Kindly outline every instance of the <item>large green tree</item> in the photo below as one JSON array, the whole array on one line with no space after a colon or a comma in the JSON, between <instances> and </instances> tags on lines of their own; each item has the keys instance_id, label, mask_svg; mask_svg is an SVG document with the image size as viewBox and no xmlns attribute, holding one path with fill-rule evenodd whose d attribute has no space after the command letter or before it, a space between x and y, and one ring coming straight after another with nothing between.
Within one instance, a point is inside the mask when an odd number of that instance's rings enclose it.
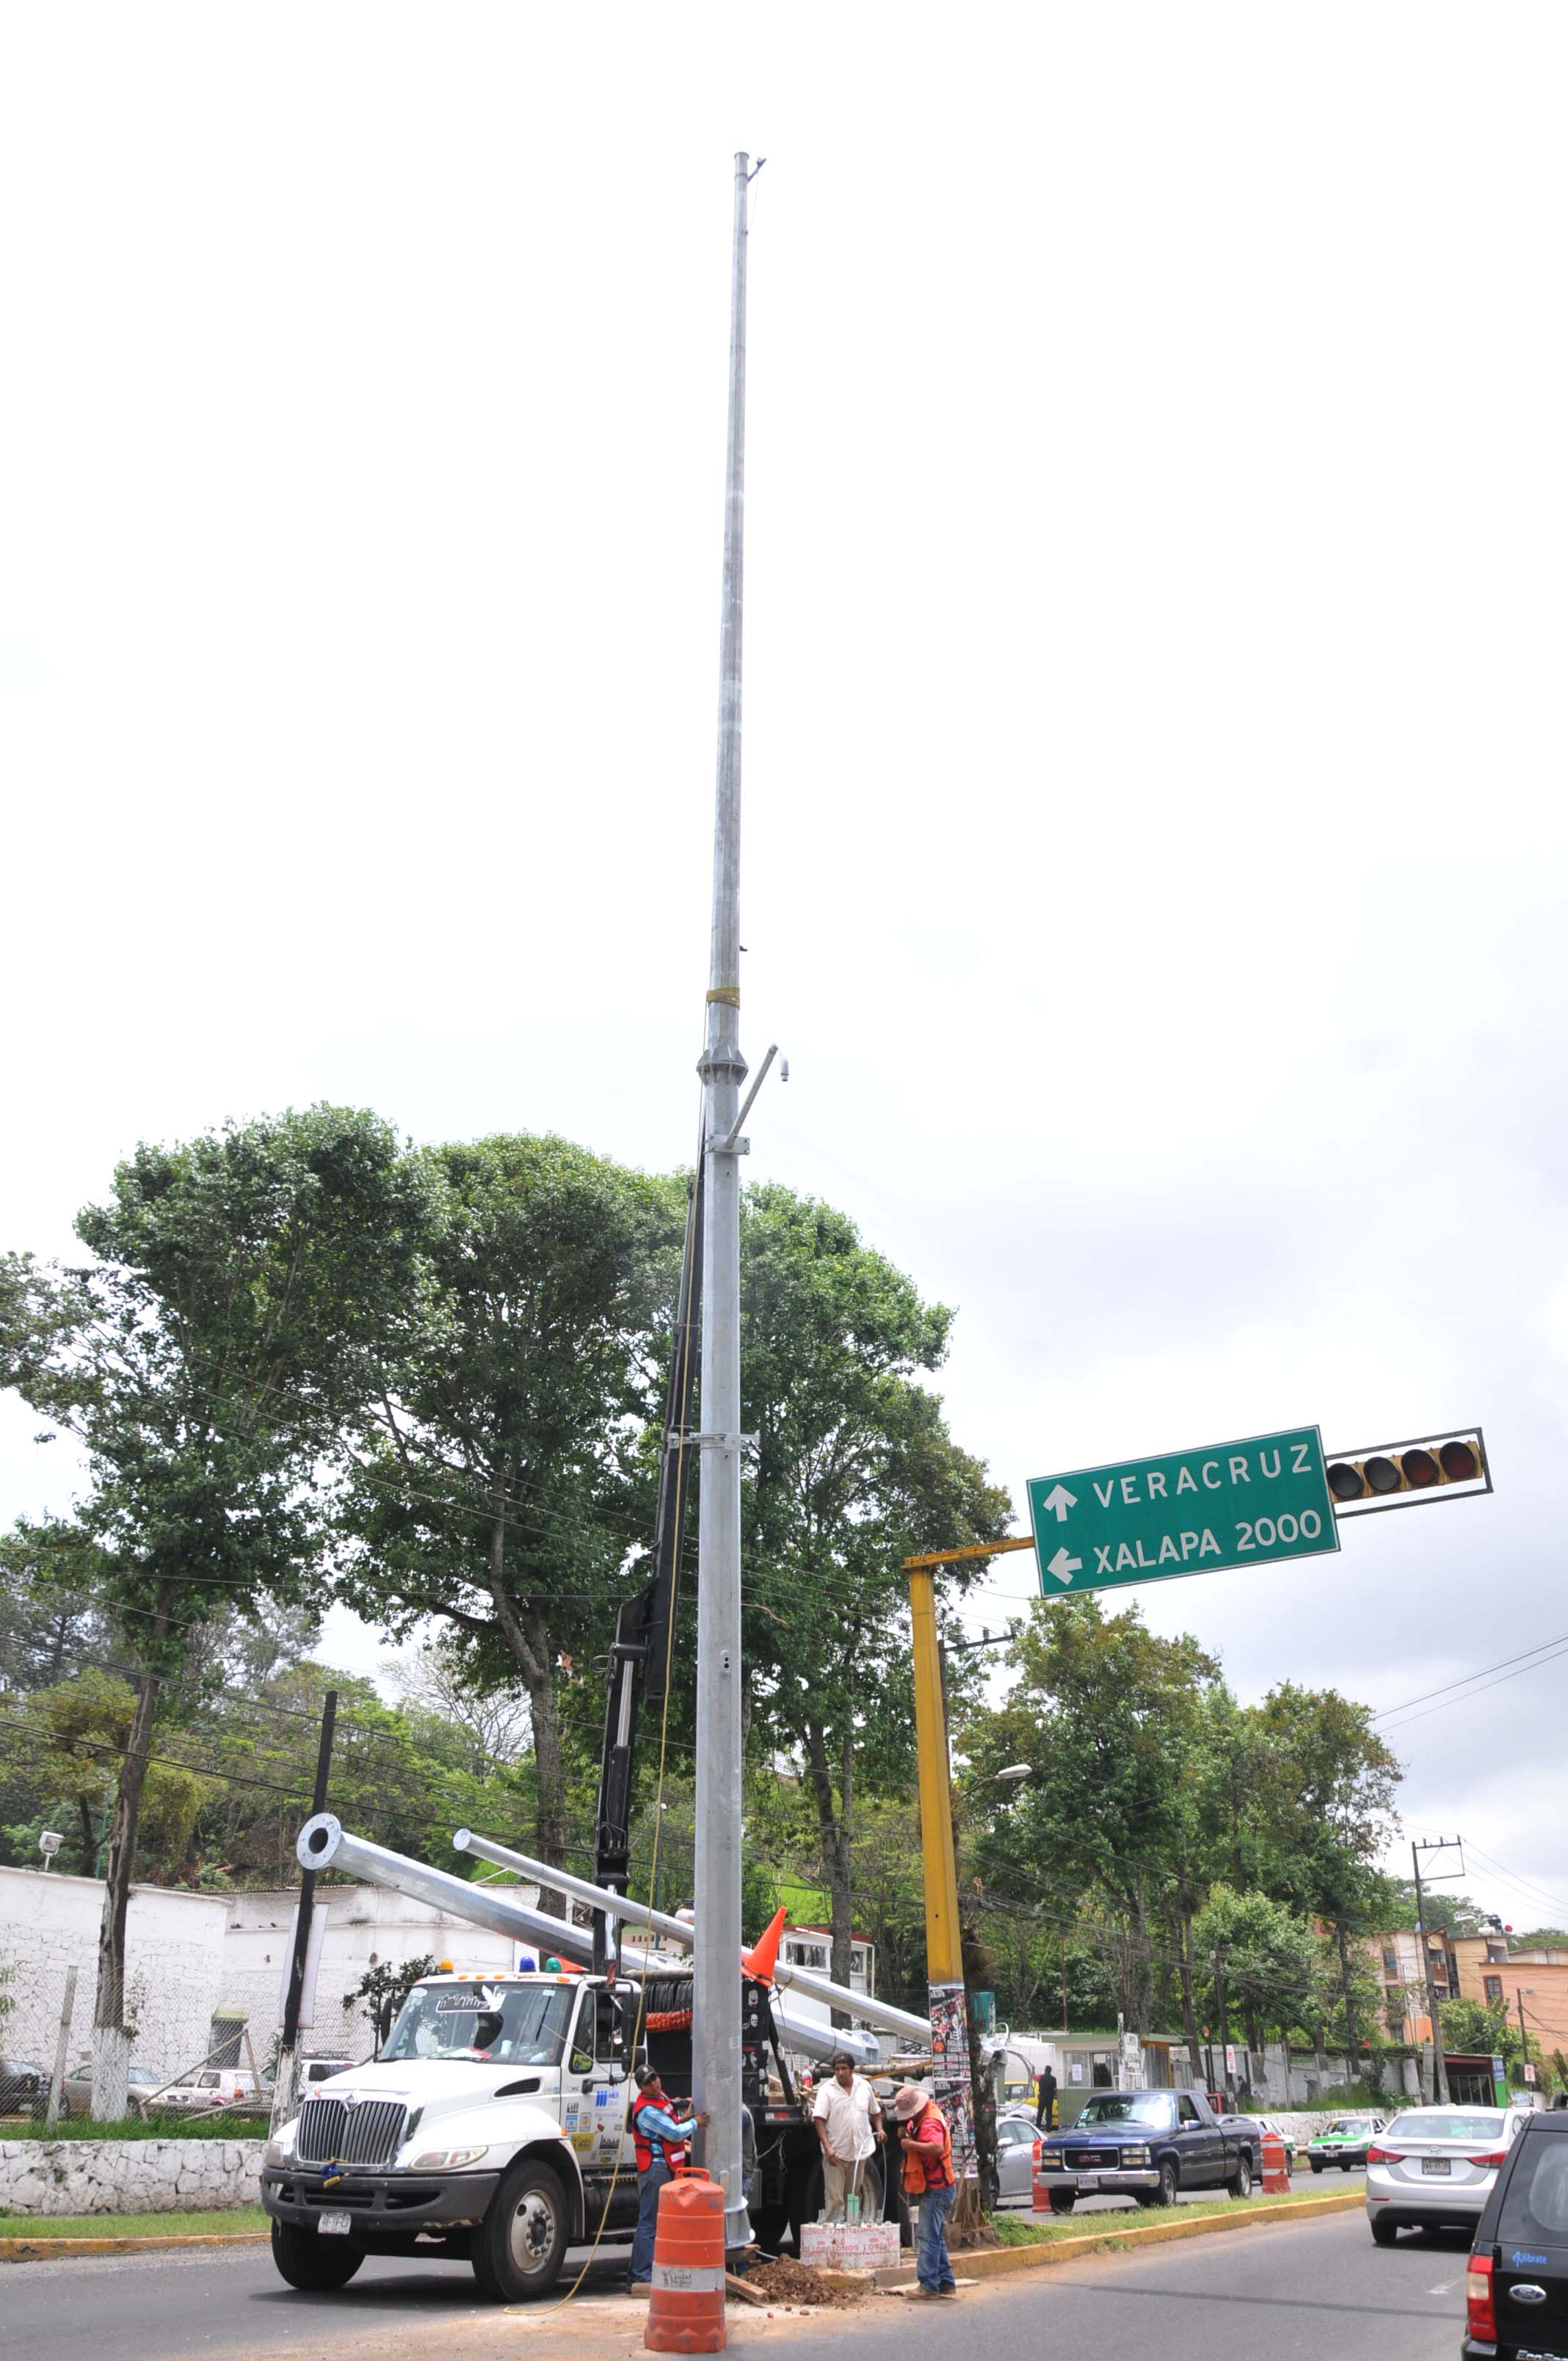
<instances>
[{"instance_id":1,"label":"large green tree","mask_svg":"<svg viewBox=\"0 0 1568 2361\"><path fill-rule=\"evenodd\" d=\"M449 1658L477 1690L525 1689L534 1767L532 1851L553 1866L566 1866L572 1728L563 1728L564 1692L583 1748L596 1744L601 1695L587 1675L588 1658L606 1644L650 1521L647 1474L650 1422L656 1428L662 1384L661 1346L674 1291L685 1210L685 1187L636 1174L557 1137L511 1134L433 1150L426 1162L441 1202L422 1318L384 1358L356 1437L342 1513L335 1596L399 1639L433 1619L447 1627Z\"/></svg>"},{"instance_id":2,"label":"large green tree","mask_svg":"<svg viewBox=\"0 0 1568 2361\"><path fill-rule=\"evenodd\" d=\"M103 1559L102 1600L141 1670L110 1816L95 2009L93 2113L118 2115L126 2104L125 1924L141 1804L161 1698L182 1666L192 1633L237 1604L304 1589L320 1545L317 1473L358 1403L389 1338L415 1314L431 1209L422 1167L404 1156L389 1128L371 1115L323 1106L212 1132L181 1147L143 1147L115 1171L110 1199L82 1213L75 1227L93 1262L63 1271L15 1253L0 1259L0 1380L85 1445L89 1479L77 1523Z\"/></svg>"},{"instance_id":3,"label":"large green tree","mask_svg":"<svg viewBox=\"0 0 1568 2361\"><path fill-rule=\"evenodd\" d=\"M948 1435L938 1399L921 1380L944 1359L952 1314L924 1301L911 1280L863 1242L848 1216L775 1183L748 1191L741 1223L742 1417L759 1443L743 1493L744 1651L747 1717L762 1740L795 1761L815 1809L821 1880L829 1901L834 1980L850 1982L857 1805L863 1778L887 1793L907 1781L913 1765L907 1586L900 1562L913 1553L1000 1538L1012 1518L1009 1499Z\"/></svg>"},{"instance_id":4,"label":"large green tree","mask_svg":"<svg viewBox=\"0 0 1568 2361\"><path fill-rule=\"evenodd\" d=\"M1103 1936L1129 2026L1148 2032L1159 1905L1190 1834L1187 1800L1201 1747L1201 1691L1218 1677L1218 1665L1188 1634L1166 1640L1148 1631L1135 1607L1109 1616L1093 1595L1038 1606L1010 1653L1015 1681L1003 1707L977 1714L965 1733L964 1747L982 1776L1014 1762L1028 1763L1034 1774L1010 1808L1007 1840L981 1854L980 1868L1004 1894L1029 1894L1069 1909L1090 1894L1108 1900Z\"/></svg>"}]
</instances>

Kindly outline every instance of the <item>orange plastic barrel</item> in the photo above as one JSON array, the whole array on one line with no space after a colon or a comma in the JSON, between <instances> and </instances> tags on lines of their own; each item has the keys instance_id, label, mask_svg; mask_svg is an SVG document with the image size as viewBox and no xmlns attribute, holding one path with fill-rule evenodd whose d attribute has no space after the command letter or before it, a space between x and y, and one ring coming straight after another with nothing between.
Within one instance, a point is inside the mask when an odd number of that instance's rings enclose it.
<instances>
[{"instance_id":1,"label":"orange plastic barrel","mask_svg":"<svg viewBox=\"0 0 1568 2361\"><path fill-rule=\"evenodd\" d=\"M655 2352L690 2354L719 2352L726 2348L724 2203L723 2190L702 2171L693 2169L666 2183L660 2192L651 2290L643 2343L646 2349Z\"/></svg>"},{"instance_id":2,"label":"orange plastic barrel","mask_svg":"<svg viewBox=\"0 0 1568 2361\"><path fill-rule=\"evenodd\" d=\"M1269 2129L1265 2132L1261 2143L1264 2193L1290 2193L1290 2183L1285 2142L1277 2130Z\"/></svg>"}]
</instances>

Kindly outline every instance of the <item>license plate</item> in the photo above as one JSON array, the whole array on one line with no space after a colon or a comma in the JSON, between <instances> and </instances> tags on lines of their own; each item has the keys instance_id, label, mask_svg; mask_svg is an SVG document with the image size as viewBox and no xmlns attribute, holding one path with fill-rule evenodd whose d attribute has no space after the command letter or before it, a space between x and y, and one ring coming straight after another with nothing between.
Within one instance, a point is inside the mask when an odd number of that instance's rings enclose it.
<instances>
[{"instance_id":1,"label":"license plate","mask_svg":"<svg viewBox=\"0 0 1568 2361\"><path fill-rule=\"evenodd\" d=\"M1421 2168L1423 2175L1447 2177L1451 2174L1451 2159L1444 2158L1437 2158L1428 2157L1421 2159Z\"/></svg>"},{"instance_id":2,"label":"license plate","mask_svg":"<svg viewBox=\"0 0 1568 2361\"><path fill-rule=\"evenodd\" d=\"M343 2211L326 2211L318 2215L318 2233L322 2235L350 2235L353 2219L348 2212Z\"/></svg>"},{"instance_id":3,"label":"license plate","mask_svg":"<svg viewBox=\"0 0 1568 2361\"><path fill-rule=\"evenodd\" d=\"M1100 2175L1098 2171L1080 2171L1078 2176L1078 2185L1080 2190L1098 2188Z\"/></svg>"}]
</instances>

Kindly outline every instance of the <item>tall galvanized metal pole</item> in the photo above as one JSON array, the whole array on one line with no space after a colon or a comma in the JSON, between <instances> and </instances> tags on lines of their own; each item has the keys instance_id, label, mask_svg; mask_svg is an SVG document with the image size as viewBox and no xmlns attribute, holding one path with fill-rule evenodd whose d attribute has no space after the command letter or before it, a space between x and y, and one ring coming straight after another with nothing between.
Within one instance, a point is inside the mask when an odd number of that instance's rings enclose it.
<instances>
[{"instance_id":1,"label":"tall galvanized metal pole","mask_svg":"<svg viewBox=\"0 0 1568 2361\"><path fill-rule=\"evenodd\" d=\"M700 1418L704 1442L699 1506L694 2041L694 2105L710 2117L704 2147L706 2168L725 2191L727 2246L740 2246L751 2236L741 2168L740 1988L735 1962L741 1945L741 1869L740 1202L739 1153L731 1142L746 1065L740 1049L740 870L746 279L749 156L735 157L731 322L710 972L702 1074L706 1104L705 1302L702 1333Z\"/></svg>"}]
</instances>

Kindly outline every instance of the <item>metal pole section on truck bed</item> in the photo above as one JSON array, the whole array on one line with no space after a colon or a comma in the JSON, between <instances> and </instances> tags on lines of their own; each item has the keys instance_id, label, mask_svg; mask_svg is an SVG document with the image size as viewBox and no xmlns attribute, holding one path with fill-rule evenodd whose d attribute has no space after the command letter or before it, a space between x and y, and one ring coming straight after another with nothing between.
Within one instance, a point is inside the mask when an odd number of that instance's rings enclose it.
<instances>
[{"instance_id":1,"label":"metal pole section on truck bed","mask_svg":"<svg viewBox=\"0 0 1568 2361\"><path fill-rule=\"evenodd\" d=\"M692 1949L695 1943L695 1923L678 1918L628 1897L609 1894L591 1883L464 1828L454 1835L455 1849L543 1883L548 1881L559 1891L597 1909L607 1907L612 1898L620 1916ZM866 1993L860 1993L781 1960L774 1968L772 1981L782 1989L855 2015L866 2022L926 2047L930 2035L927 2020Z\"/></svg>"},{"instance_id":2,"label":"metal pole section on truck bed","mask_svg":"<svg viewBox=\"0 0 1568 2361\"><path fill-rule=\"evenodd\" d=\"M456 1918L580 1962L591 1950L591 1932L530 1906L505 1886L477 1884L350 1834L330 1813L308 1820L300 1832L296 1849L302 1864L321 1871L328 1867L409 1895ZM861 2066L875 2066L880 2054L873 2036L825 2026L774 1999L772 2009L784 2048L827 2063L837 2048L849 2048ZM622 1948L623 1967L630 1977L671 1972L671 1961L629 1945ZM733 1979L740 1993L739 1959ZM558 1872L549 1872L558 1885Z\"/></svg>"}]
</instances>

